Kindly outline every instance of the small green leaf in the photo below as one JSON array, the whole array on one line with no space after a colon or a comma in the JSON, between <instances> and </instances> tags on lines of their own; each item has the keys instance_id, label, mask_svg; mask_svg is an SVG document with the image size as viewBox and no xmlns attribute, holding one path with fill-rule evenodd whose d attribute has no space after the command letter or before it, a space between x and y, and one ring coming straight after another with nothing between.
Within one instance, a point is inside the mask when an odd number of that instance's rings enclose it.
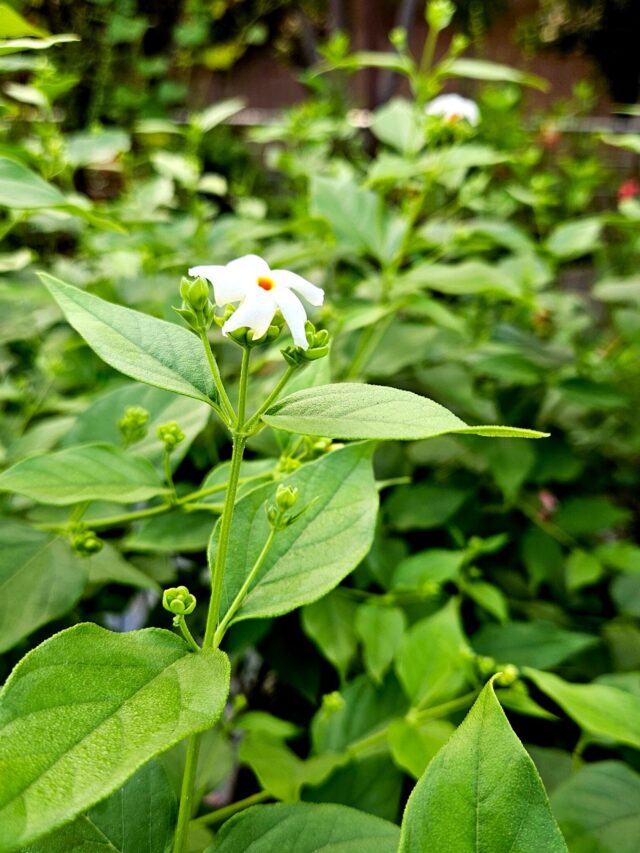
<instances>
[{"instance_id":1,"label":"small green leaf","mask_svg":"<svg viewBox=\"0 0 640 853\"><path fill-rule=\"evenodd\" d=\"M224 824L217 837L215 846L209 853L238 853L249 850L253 853L273 853L280 850L289 853L344 853L351 851L359 853L395 853L398 842L398 827L387 821L345 806L325 804L298 803L251 807Z\"/></svg>"},{"instance_id":2,"label":"small green leaf","mask_svg":"<svg viewBox=\"0 0 640 853\"><path fill-rule=\"evenodd\" d=\"M404 637L396 657L396 671L408 697L416 704L426 706L449 700L464 689L467 683L467 669L469 657L469 647L461 627L457 601L452 599L447 605L433 615L414 623Z\"/></svg>"},{"instance_id":3,"label":"small green leaf","mask_svg":"<svg viewBox=\"0 0 640 853\"><path fill-rule=\"evenodd\" d=\"M372 445L354 444L330 453L296 471L282 482L299 489L299 505L308 507L296 522L277 534L263 567L238 614L238 619L261 618L282 614L318 599L335 587L366 555L373 540L378 500L372 469ZM275 484L267 484L253 490L237 503L230 540L223 595L223 609L228 607L256 560L270 531L264 505L275 493ZM215 531L210 544L210 561L214 561L217 538Z\"/></svg>"},{"instance_id":4,"label":"small green leaf","mask_svg":"<svg viewBox=\"0 0 640 853\"><path fill-rule=\"evenodd\" d=\"M575 684L567 682L553 674L527 668L524 673L533 681L535 685L557 703L585 732L610 738L617 742L640 748L640 697L619 688L602 684Z\"/></svg>"},{"instance_id":5,"label":"small green leaf","mask_svg":"<svg viewBox=\"0 0 640 853\"><path fill-rule=\"evenodd\" d=\"M613 761L601 761L583 767L555 790L551 798L554 813L573 853L636 853L640 848L640 775L621 762Z\"/></svg>"},{"instance_id":6,"label":"small green leaf","mask_svg":"<svg viewBox=\"0 0 640 853\"><path fill-rule=\"evenodd\" d=\"M598 217L590 217L561 224L555 227L547 239L547 250L561 260L571 260L591 253L600 246L600 236L604 222Z\"/></svg>"},{"instance_id":7,"label":"small green leaf","mask_svg":"<svg viewBox=\"0 0 640 853\"><path fill-rule=\"evenodd\" d=\"M404 634L406 626L406 618L403 611L397 607L382 606L375 604L364 604L359 606L355 618L355 630L363 643L364 661L366 669L377 683L381 683L384 675L391 664Z\"/></svg>"},{"instance_id":8,"label":"small green leaf","mask_svg":"<svg viewBox=\"0 0 640 853\"><path fill-rule=\"evenodd\" d=\"M69 323L104 361L124 374L147 384L210 403L213 390L213 382L203 348L195 335L182 327L109 302L42 273L41 279L62 310Z\"/></svg>"},{"instance_id":9,"label":"small green leaf","mask_svg":"<svg viewBox=\"0 0 640 853\"><path fill-rule=\"evenodd\" d=\"M160 762L151 761L130 778L121 789L80 817L43 839L23 849L20 853L68 853L75 850L84 853L142 853L165 853L173 836L177 807L176 795Z\"/></svg>"},{"instance_id":10,"label":"small green leaf","mask_svg":"<svg viewBox=\"0 0 640 853\"><path fill-rule=\"evenodd\" d=\"M354 619L356 614L357 604L338 591L333 591L319 600L304 607L301 612L302 625L305 632L316 645L325 658L335 666L344 680L357 648L357 639L354 628Z\"/></svg>"},{"instance_id":11,"label":"small green leaf","mask_svg":"<svg viewBox=\"0 0 640 853\"><path fill-rule=\"evenodd\" d=\"M153 467L148 461L131 455L116 447L96 444L71 448L26 459L11 467L0 475L0 490L18 493L38 502L57 505L66 505L84 501L101 500L126 504L147 500L168 491Z\"/></svg>"},{"instance_id":12,"label":"small green leaf","mask_svg":"<svg viewBox=\"0 0 640 853\"><path fill-rule=\"evenodd\" d=\"M422 439L452 433L471 434L496 437L543 438L546 434L531 430L497 426L469 426L448 410L431 400L413 393L390 387L352 383L341 383L322 386L297 392L286 397L270 408L262 418L268 425L290 432L308 435L317 435L343 439L408 440Z\"/></svg>"},{"instance_id":13,"label":"small green leaf","mask_svg":"<svg viewBox=\"0 0 640 853\"><path fill-rule=\"evenodd\" d=\"M278 738L261 732L249 732L242 739L238 754L240 761L250 767L258 779L262 787L279 800L287 802L299 800L302 787L306 785L317 785L326 780L334 769L349 761L349 757L344 754L334 753L325 753L302 760Z\"/></svg>"},{"instance_id":14,"label":"small green leaf","mask_svg":"<svg viewBox=\"0 0 640 853\"><path fill-rule=\"evenodd\" d=\"M533 762L511 728L489 682L460 727L429 765L410 797L405 810L398 853L416 853L420 851L444 851L454 853L567 853L567 848L552 814L544 788Z\"/></svg>"},{"instance_id":15,"label":"small green leaf","mask_svg":"<svg viewBox=\"0 0 640 853\"><path fill-rule=\"evenodd\" d=\"M0 695L0 774L4 782L0 793L0 823L3 829L0 851L11 851L30 843L76 817L119 788L141 765L188 735L208 728L216 722L226 702L229 686L229 663L222 651L193 653L183 640L166 630L150 629L118 635L92 624L80 624L52 637L27 655L15 668Z\"/></svg>"},{"instance_id":16,"label":"small green leaf","mask_svg":"<svg viewBox=\"0 0 640 853\"><path fill-rule=\"evenodd\" d=\"M389 726L388 735L389 746L394 760L398 766L407 771L416 779L422 775L430 762L451 737L455 730L454 725L446 720L431 720L421 725L411 722L404 717L393 721Z\"/></svg>"},{"instance_id":17,"label":"small green leaf","mask_svg":"<svg viewBox=\"0 0 640 853\"><path fill-rule=\"evenodd\" d=\"M0 206L15 209L55 208L67 205L67 199L56 187L48 183L19 162L0 156Z\"/></svg>"},{"instance_id":18,"label":"small green leaf","mask_svg":"<svg viewBox=\"0 0 640 853\"><path fill-rule=\"evenodd\" d=\"M85 561L72 554L67 543L53 535L4 518L0 523L0 587L2 591L0 598L0 653L5 651L44 624L63 615L71 609L80 597L86 585L87 573Z\"/></svg>"}]
</instances>

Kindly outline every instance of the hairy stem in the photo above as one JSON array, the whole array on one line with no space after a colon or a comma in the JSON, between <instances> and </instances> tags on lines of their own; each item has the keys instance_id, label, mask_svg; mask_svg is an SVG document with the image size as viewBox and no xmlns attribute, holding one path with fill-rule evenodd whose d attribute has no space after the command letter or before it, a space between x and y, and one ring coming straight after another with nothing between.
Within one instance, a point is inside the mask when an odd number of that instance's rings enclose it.
<instances>
[{"instance_id":1,"label":"hairy stem","mask_svg":"<svg viewBox=\"0 0 640 853\"><path fill-rule=\"evenodd\" d=\"M222 409L228 421L229 425L234 423L235 419L235 412L224 387L216 359L212 351L210 342L206 331L201 331L200 336L205 352L216 389L218 393Z\"/></svg>"}]
</instances>

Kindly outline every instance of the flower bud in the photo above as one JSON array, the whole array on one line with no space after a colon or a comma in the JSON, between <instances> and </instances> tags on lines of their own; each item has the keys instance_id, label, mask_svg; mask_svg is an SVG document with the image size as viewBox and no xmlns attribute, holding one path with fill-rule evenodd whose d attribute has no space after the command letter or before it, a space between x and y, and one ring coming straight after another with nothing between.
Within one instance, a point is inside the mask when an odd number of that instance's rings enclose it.
<instances>
[{"instance_id":1,"label":"flower bud","mask_svg":"<svg viewBox=\"0 0 640 853\"><path fill-rule=\"evenodd\" d=\"M455 7L450 0L428 0L425 10L425 17L429 26L439 31L443 30L450 24L455 12Z\"/></svg>"},{"instance_id":2,"label":"flower bud","mask_svg":"<svg viewBox=\"0 0 640 853\"><path fill-rule=\"evenodd\" d=\"M514 664L507 664L501 667L501 671L496 678L496 685L503 687L507 687L513 684L517 679L519 675L519 670Z\"/></svg>"},{"instance_id":3,"label":"flower bud","mask_svg":"<svg viewBox=\"0 0 640 853\"><path fill-rule=\"evenodd\" d=\"M182 278L180 285L180 293L183 303L181 308L174 310L198 333L205 331L209 328L214 317L213 306L209 298L209 283L203 278L199 277L194 280Z\"/></svg>"},{"instance_id":4,"label":"flower bud","mask_svg":"<svg viewBox=\"0 0 640 853\"><path fill-rule=\"evenodd\" d=\"M342 695L337 691L333 691L333 692L323 695L322 699L321 710L326 716L331 716L341 710L345 706L345 701Z\"/></svg>"},{"instance_id":5,"label":"flower bud","mask_svg":"<svg viewBox=\"0 0 640 853\"><path fill-rule=\"evenodd\" d=\"M169 422L169 423L157 426L157 436L165 445L166 449L170 452L180 443L185 439L185 435L176 422Z\"/></svg>"},{"instance_id":6,"label":"flower bud","mask_svg":"<svg viewBox=\"0 0 640 853\"><path fill-rule=\"evenodd\" d=\"M99 538L95 532L81 525L73 532L70 543L73 551L79 556L88 557L101 551L104 545L103 541Z\"/></svg>"},{"instance_id":7,"label":"flower bud","mask_svg":"<svg viewBox=\"0 0 640 853\"><path fill-rule=\"evenodd\" d=\"M194 611L196 604L196 600L195 596L191 594L186 586L179 586L175 588L169 588L164 591L162 602L164 609L178 616L186 616Z\"/></svg>"},{"instance_id":8,"label":"flower bud","mask_svg":"<svg viewBox=\"0 0 640 853\"><path fill-rule=\"evenodd\" d=\"M128 446L143 439L147 433L147 426L150 416L150 412L142 407L137 406L127 407L117 424L122 435L126 446Z\"/></svg>"},{"instance_id":9,"label":"flower bud","mask_svg":"<svg viewBox=\"0 0 640 853\"><path fill-rule=\"evenodd\" d=\"M285 512L293 507L296 503L298 499L299 493L299 489L284 484L280 484L277 489L276 494L276 505L281 512Z\"/></svg>"}]
</instances>

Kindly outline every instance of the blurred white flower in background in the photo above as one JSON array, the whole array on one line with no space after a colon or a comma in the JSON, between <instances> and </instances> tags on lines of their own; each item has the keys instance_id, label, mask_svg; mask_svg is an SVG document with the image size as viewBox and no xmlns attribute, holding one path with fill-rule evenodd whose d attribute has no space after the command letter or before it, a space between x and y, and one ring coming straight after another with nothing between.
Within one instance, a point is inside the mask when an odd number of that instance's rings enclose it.
<instances>
[{"instance_id":1,"label":"blurred white flower in background","mask_svg":"<svg viewBox=\"0 0 640 853\"><path fill-rule=\"evenodd\" d=\"M308 346L305 330L307 314L299 295L313 306L323 305L324 291L293 272L277 269L272 271L264 259L256 255L245 255L225 265L203 265L189 268L189 276L206 278L213 286L215 303L219 306L239 303L238 307L224 324L222 330L224 336L242 327L253 330L253 339L258 340L266 334L278 309L280 310L291 332L295 345L306 350Z\"/></svg>"},{"instance_id":2,"label":"blurred white flower in background","mask_svg":"<svg viewBox=\"0 0 640 853\"><path fill-rule=\"evenodd\" d=\"M480 120L480 113L477 104L473 101L456 94L442 94L426 104L425 111L427 115L438 116L449 122L453 122L461 120L466 120L471 126L477 126Z\"/></svg>"}]
</instances>

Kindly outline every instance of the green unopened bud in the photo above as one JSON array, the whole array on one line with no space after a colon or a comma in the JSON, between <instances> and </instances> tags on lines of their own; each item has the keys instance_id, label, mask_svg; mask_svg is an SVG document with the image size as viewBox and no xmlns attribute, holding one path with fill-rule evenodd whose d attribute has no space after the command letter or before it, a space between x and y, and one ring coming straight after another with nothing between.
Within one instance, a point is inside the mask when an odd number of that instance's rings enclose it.
<instances>
[{"instance_id":1,"label":"green unopened bud","mask_svg":"<svg viewBox=\"0 0 640 853\"><path fill-rule=\"evenodd\" d=\"M208 330L214 317L213 306L209 298L209 283L203 278L199 277L194 280L183 278L180 284L180 294L183 300L181 308L174 310L198 333Z\"/></svg>"},{"instance_id":2,"label":"green unopened bud","mask_svg":"<svg viewBox=\"0 0 640 853\"><path fill-rule=\"evenodd\" d=\"M281 335L282 328L274 324L270 325L264 338L265 342L271 342L277 339Z\"/></svg>"},{"instance_id":3,"label":"green unopened bud","mask_svg":"<svg viewBox=\"0 0 640 853\"><path fill-rule=\"evenodd\" d=\"M345 705L345 701L342 695L337 691L333 691L333 692L323 695L322 699L321 710L326 716L331 716L340 711Z\"/></svg>"},{"instance_id":4,"label":"green unopened bud","mask_svg":"<svg viewBox=\"0 0 640 853\"><path fill-rule=\"evenodd\" d=\"M276 474L286 475L291 473L299 468L302 464L300 460L296 458L288 456L282 456L279 461L276 470Z\"/></svg>"},{"instance_id":5,"label":"green unopened bud","mask_svg":"<svg viewBox=\"0 0 640 853\"><path fill-rule=\"evenodd\" d=\"M196 604L196 600L195 596L191 594L186 586L177 586L179 587L166 589L163 593L162 603L164 608L175 615L184 616L189 615L195 608Z\"/></svg>"},{"instance_id":6,"label":"green unopened bud","mask_svg":"<svg viewBox=\"0 0 640 853\"><path fill-rule=\"evenodd\" d=\"M72 533L70 542L72 549L78 556L87 557L97 553L102 550L104 543L95 532L81 525Z\"/></svg>"},{"instance_id":7,"label":"green unopened bud","mask_svg":"<svg viewBox=\"0 0 640 853\"><path fill-rule=\"evenodd\" d=\"M168 451L171 451L185 439L185 435L176 422L169 422L169 423L157 426L157 436L165 445Z\"/></svg>"},{"instance_id":8,"label":"green unopened bud","mask_svg":"<svg viewBox=\"0 0 640 853\"><path fill-rule=\"evenodd\" d=\"M496 667L496 662L492 657L486 656L477 656L475 662L478 673L483 680L495 673Z\"/></svg>"},{"instance_id":9,"label":"green unopened bud","mask_svg":"<svg viewBox=\"0 0 640 853\"><path fill-rule=\"evenodd\" d=\"M285 512L293 507L296 503L298 499L299 493L299 489L284 484L280 484L277 489L276 494L276 505L281 512Z\"/></svg>"},{"instance_id":10,"label":"green unopened bud","mask_svg":"<svg viewBox=\"0 0 640 853\"><path fill-rule=\"evenodd\" d=\"M455 12L455 7L450 0L428 0L425 10L425 17L429 26L439 31L443 30L450 24Z\"/></svg>"},{"instance_id":11,"label":"green unopened bud","mask_svg":"<svg viewBox=\"0 0 640 853\"><path fill-rule=\"evenodd\" d=\"M512 685L519 677L519 670L514 664L507 664L501 667L501 671L496 679L496 683L498 686L507 687Z\"/></svg>"},{"instance_id":12,"label":"green unopened bud","mask_svg":"<svg viewBox=\"0 0 640 853\"><path fill-rule=\"evenodd\" d=\"M126 446L128 446L143 439L146 435L148 430L147 427L150 416L150 411L138 406L133 406L126 409L117 424L122 435Z\"/></svg>"}]
</instances>

